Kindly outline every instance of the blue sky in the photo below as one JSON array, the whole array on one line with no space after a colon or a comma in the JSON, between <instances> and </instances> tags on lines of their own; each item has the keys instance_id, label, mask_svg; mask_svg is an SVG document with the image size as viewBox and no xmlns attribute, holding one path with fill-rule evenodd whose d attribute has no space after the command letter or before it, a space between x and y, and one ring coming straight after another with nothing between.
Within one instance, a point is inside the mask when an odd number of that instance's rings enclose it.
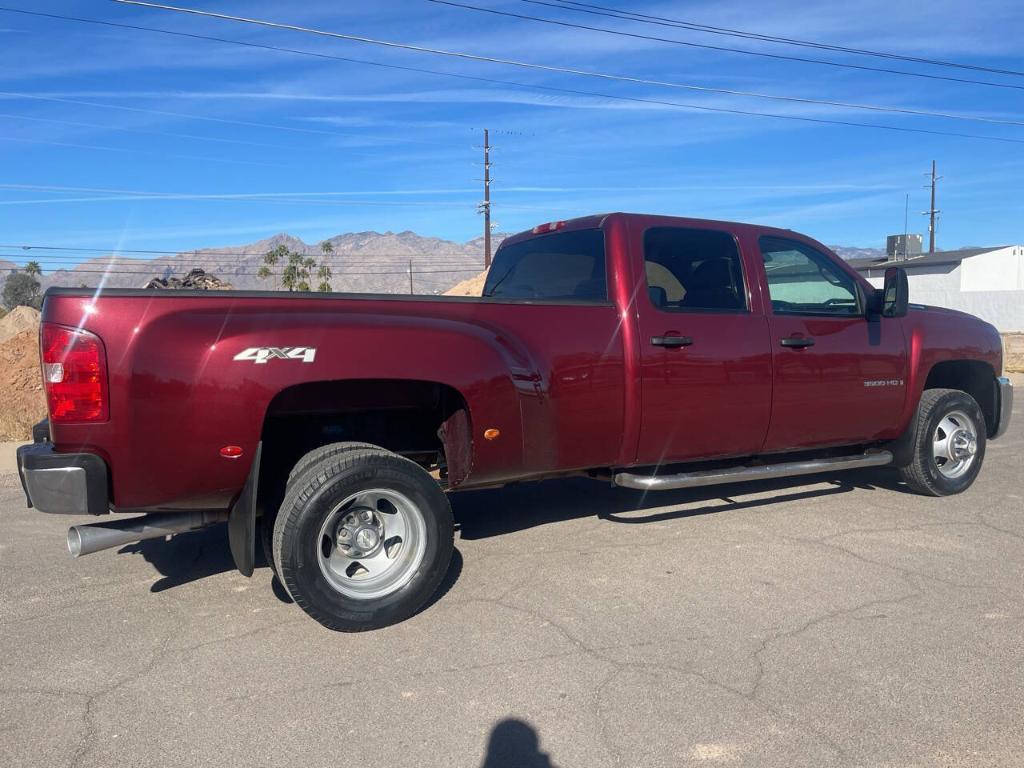
<instances>
[{"instance_id":1,"label":"blue sky","mask_svg":"<svg viewBox=\"0 0 1024 768\"><path fill-rule=\"evenodd\" d=\"M910 193L911 231L924 231L925 173L933 158L940 164L939 247L1022 242L1024 145L729 115L410 72L171 36L0 12L0 242L104 248L172 249L244 243L284 230L311 242L345 231L406 229L461 241L479 235L480 129L492 129L494 217L503 231L516 231L544 221L609 210L631 210L760 222L797 229L830 243L879 247L888 233L902 231L904 195ZM420 1L294 3L181 0L182 5L469 53L695 85L1024 121L1024 89L995 88L741 56L506 18ZM1010 69L1024 69L1017 32L1024 30L1024 5L1014 0L929 3L858 0L843 3L661 2L601 3L724 27ZM727 108L1024 139L1024 127L872 113L847 108L785 103L594 79L447 58L96 1L10 0L25 10L133 24L533 85ZM480 6L697 42L1023 85L1024 78L898 63L598 18L512 0L465 0Z\"/></svg>"}]
</instances>

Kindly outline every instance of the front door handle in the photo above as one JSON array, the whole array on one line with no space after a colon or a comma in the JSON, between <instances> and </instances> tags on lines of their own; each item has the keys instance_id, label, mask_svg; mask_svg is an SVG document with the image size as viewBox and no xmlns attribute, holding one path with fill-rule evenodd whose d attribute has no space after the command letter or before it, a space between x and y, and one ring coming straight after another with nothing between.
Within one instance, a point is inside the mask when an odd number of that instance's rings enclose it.
<instances>
[{"instance_id":1,"label":"front door handle","mask_svg":"<svg viewBox=\"0 0 1024 768\"><path fill-rule=\"evenodd\" d=\"M651 345L658 346L669 348L678 348L692 345L694 340L690 337L675 335L667 335L663 336L655 336L651 338Z\"/></svg>"},{"instance_id":2,"label":"front door handle","mask_svg":"<svg viewBox=\"0 0 1024 768\"><path fill-rule=\"evenodd\" d=\"M794 348L804 348L812 346L816 343L813 338L799 337L789 337L780 339L780 346Z\"/></svg>"}]
</instances>

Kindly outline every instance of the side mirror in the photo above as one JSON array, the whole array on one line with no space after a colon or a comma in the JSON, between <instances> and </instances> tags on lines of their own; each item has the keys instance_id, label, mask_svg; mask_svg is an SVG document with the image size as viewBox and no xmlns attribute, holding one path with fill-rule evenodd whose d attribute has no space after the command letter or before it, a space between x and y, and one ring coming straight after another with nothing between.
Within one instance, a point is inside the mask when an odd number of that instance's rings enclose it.
<instances>
[{"instance_id":1,"label":"side mirror","mask_svg":"<svg viewBox=\"0 0 1024 768\"><path fill-rule=\"evenodd\" d=\"M881 314L885 317L903 317L907 315L909 301L908 296L909 290L907 272L901 267L890 267L885 270L884 285L882 292L882 310Z\"/></svg>"}]
</instances>

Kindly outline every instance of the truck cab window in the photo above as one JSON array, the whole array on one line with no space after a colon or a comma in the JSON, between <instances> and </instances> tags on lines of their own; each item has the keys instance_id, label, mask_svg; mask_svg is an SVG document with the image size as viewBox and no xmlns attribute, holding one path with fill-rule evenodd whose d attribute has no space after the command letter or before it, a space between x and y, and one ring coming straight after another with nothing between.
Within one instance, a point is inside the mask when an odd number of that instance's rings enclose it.
<instances>
[{"instance_id":1,"label":"truck cab window","mask_svg":"<svg viewBox=\"0 0 1024 768\"><path fill-rule=\"evenodd\" d=\"M592 229L542 235L499 248L487 277L482 296L486 297L529 300L607 301L607 285L603 231Z\"/></svg>"},{"instance_id":2,"label":"truck cab window","mask_svg":"<svg viewBox=\"0 0 1024 768\"><path fill-rule=\"evenodd\" d=\"M644 254L648 296L655 307L665 311L743 311L747 308L740 256L734 237L728 233L712 230L669 227L657 227L646 230L644 237Z\"/></svg>"},{"instance_id":3,"label":"truck cab window","mask_svg":"<svg viewBox=\"0 0 1024 768\"><path fill-rule=\"evenodd\" d=\"M828 257L814 249L799 242L778 238L764 237L759 241L764 263L773 311L778 314L857 315L861 313L855 281L835 266Z\"/></svg>"}]
</instances>

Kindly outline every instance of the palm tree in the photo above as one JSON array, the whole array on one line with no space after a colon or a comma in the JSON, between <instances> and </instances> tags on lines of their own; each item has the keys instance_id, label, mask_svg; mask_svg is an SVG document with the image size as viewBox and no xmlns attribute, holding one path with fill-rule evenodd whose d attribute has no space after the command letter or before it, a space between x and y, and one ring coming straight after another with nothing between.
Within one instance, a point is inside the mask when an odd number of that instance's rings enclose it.
<instances>
[{"instance_id":1,"label":"palm tree","mask_svg":"<svg viewBox=\"0 0 1024 768\"><path fill-rule=\"evenodd\" d=\"M275 281L274 288L277 289L276 274L272 268L279 263L288 259L289 255L289 250L285 245L281 244L270 250L266 253L263 260L263 264L257 272L257 276L261 279L265 279L273 273L275 276Z\"/></svg>"},{"instance_id":2,"label":"palm tree","mask_svg":"<svg viewBox=\"0 0 1024 768\"><path fill-rule=\"evenodd\" d=\"M317 272L317 276L319 280L318 291L323 292L331 292L331 287L330 282L332 274L327 258L334 252L332 243L328 240L324 240L320 246L323 258Z\"/></svg>"},{"instance_id":3,"label":"palm tree","mask_svg":"<svg viewBox=\"0 0 1024 768\"><path fill-rule=\"evenodd\" d=\"M40 265L37 261L30 261L25 265L24 270L25 273L31 276L42 276L42 269Z\"/></svg>"},{"instance_id":4,"label":"palm tree","mask_svg":"<svg viewBox=\"0 0 1024 768\"><path fill-rule=\"evenodd\" d=\"M322 263L317 272L317 276L319 280L318 291L323 292L331 292L332 288L330 282L332 275L330 267L326 263Z\"/></svg>"}]
</instances>

